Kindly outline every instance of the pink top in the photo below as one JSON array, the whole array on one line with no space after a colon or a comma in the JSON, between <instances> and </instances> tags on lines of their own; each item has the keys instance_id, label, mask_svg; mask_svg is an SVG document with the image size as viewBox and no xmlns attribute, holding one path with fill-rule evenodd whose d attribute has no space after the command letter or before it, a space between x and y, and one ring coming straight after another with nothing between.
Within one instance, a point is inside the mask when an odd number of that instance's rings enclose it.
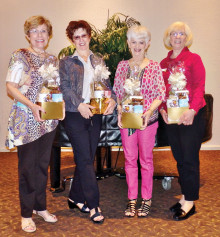
<instances>
[{"instance_id":1,"label":"pink top","mask_svg":"<svg viewBox=\"0 0 220 237\"><path fill-rule=\"evenodd\" d=\"M148 64L142 71L140 81L141 79L141 93L144 97L144 112L148 109L149 109L152 103L155 99L162 100L162 102L165 98L165 87L161 69L159 63L152 60L150 60ZM128 77L129 69L129 65L128 60L124 60L126 61L122 61L118 64L115 76L113 89L120 100L123 98L124 94L124 89L123 87L125 83L125 81Z\"/></svg>"},{"instance_id":2,"label":"pink top","mask_svg":"<svg viewBox=\"0 0 220 237\"><path fill-rule=\"evenodd\" d=\"M187 82L186 88L189 92L189 101L190 109L194 109L197 113L200 109L206 105L204 97L205 91L205 69L202 61L199 55L196 54L189 51L189 50L186 46L182 51L175 59L171 59L170 56L171 57L173 51L169 51L168 56L164 59L162 60L160 64L163 71L164 83L165 81L166 89L166 96L168 99L170 88L170 84L168 84L168 79L170 75L170 71L169 70L171 66L176 64L180 64L184 65L184 75L186 76ZM166 107L166 103L164 103L160 106L161 109L162 105L165 109Z\"/></svg>"}]
</instances>

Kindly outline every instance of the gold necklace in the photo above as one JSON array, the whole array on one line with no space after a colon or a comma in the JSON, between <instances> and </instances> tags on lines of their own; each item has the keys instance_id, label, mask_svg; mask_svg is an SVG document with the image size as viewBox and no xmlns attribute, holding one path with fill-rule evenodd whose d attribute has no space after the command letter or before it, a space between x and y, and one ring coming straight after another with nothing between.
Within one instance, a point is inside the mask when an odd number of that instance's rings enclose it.
<instances>
[{"instance_id":1,"label":"gold necklace","mask_svg":"<svg viewBox=\"0 0 220 237\"><path fill-rule=\"evenodd\" d=\"M36 55L37 53L37 57L38 56L41 58L45 58L45 57L47 53L45 51L41 52L38 52L31 47L30 46L31 51L33 51Z\"/></svg>"},{"instance_id":2,"label":"gold necklace","mask_svg":"<svg viewBox=\"0 0 220 237\"><path fill-rule=\"evenodd\" d=\"M131 61L131 65L136 65L140 66L143 62L145 59L144 57L143 59L139 60L132 59Z\"/></svg>"}]
</instances>

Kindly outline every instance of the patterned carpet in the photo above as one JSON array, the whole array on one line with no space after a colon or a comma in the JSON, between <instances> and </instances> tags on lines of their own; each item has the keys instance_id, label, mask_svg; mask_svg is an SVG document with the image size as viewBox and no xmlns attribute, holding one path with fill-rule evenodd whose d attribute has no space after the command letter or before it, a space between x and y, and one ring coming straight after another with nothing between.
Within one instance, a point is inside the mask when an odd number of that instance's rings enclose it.
<instances>
[{"instance_id":1,"label":"patterned carpet","mask_svg":"<svg viewBox=\"0 0 220 237\"><path fill-rule=\"evenodd\" d=\"M196 203L197 213L190 218L184 221L178 222L172 220L172 214L167 209L176 202L180 194L180 190L177 177L172 180L172 187L168 190L164 190L159 179L154 179L153 200L151 211L147 218L125 218L123 215L127 202L127 188L125 179L121 179L115 176L104 179L98 182L100 188L101 200L101 208L106 219L103 225L96 225L91 222L88 215L75 210L69 210L67 206L67 199L69 182L67 183L65 191L60 193L53 193L49 192L50 184L48 180L47 202L48 200L48 210L57 216L59 220L54 224L46 223L39 217L35 216L33 217L38 230L34 233L26 233L21 230L20 223L20 212L18 196L17 161L17 153L0 153L0 174L1 178L0 183L1 190L0 201L0 236L6 237L13 236L54 236L63 237L67 236L82 237L98 236L127 237L164 236L168 237L172 236L203 237L207 236L211 237L220 236L220 171L220 151L200 151L201 171L201 180L200 199ZM175 164L170 151L154 151L154 157L155 175L177 175ZM62 164L61 177L72 174L74 167L72 163L72 156L70 152L63 152L61 162ZM121 151L117 165L117 168L122 167L124 162L123 152ZM112 151L112 161L114 167L117 153Z\"/></svg>"}]
</instances>

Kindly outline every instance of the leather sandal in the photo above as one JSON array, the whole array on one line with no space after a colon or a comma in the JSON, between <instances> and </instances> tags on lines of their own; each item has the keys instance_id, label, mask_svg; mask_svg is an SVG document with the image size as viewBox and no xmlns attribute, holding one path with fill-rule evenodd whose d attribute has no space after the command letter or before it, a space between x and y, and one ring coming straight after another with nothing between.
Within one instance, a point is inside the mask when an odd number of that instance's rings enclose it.
<instances>
[{"instance_id":1,"label":"leather sandal","mask_svg":"<svg viewBox=\"0 0 220 237\"><path fill-rule=\"evenodd\" d=\"M149 213L151 206L151 199L142 199L142 203L140 208L138 210L138 217L147 217Z\"/></svg>"},{"instance_id":2,"label":"leather sandal","mask_svg":"<svg viewBox=\"0 0 220 237\"><path fill-rule=\"evenodd\" d=\"M91 221L93 221L93 223L98 224L102 224L104 221L104 217L101 213L102 212L98 210L98 207L95 208L95 213L91 216L90 217ZM99 220L95 220L96 216L97 218L98 216L102 216L103 218L103 219Z\"/></svg>"},{"instance_id":3,"label":"leather sandal","mask_svg":"<svg viewBox=\"0 0 220 237\"><path fill-rule=\"evenodd\" d=\"M57 217L54 215L50 213L46 210L42 211L39 211L33 210L33 213L37 215L42 217L43 218L45 222L53 223L57 222Z\"/></svg>"},{"instance_id":4,"label":"leather sandal","mask_svg":"<svg viewBox=\"0 0 220 237\"><path fill-rule=\"evenodd\" d=\"M21 223L22 230L29 233L37 231L36 230L36 226L33 220L31 219L33 218L23 218L22 216Z\"/></svg>"},{"instance_id":5,"label":"leather sandal","mask_svg":"<svg viewBox=\"0 0 220 237\"><path fill-rule=\"evenodd\" d=\"M129 201L126 208L125 212L125 216L128 217L134 217L136 212L136 207L137 199L131 199L133 200L129 200Z\"/></svg>"},{"instance_id":6,"label":"leather sandal","mask_svg":"<svg viewBox=\"0 0 220 237\"><path fill-rule=\"evenodd\" d=\"M90 211L86 204L81 203L82 205L84 206L80 207L76 204L80 204L80 203L77 203L72 200L70 198L66 201L68 201L69 210L70 209L78 208L81 212L85 213L89 213Z\"/></svg>"}]
</instances>

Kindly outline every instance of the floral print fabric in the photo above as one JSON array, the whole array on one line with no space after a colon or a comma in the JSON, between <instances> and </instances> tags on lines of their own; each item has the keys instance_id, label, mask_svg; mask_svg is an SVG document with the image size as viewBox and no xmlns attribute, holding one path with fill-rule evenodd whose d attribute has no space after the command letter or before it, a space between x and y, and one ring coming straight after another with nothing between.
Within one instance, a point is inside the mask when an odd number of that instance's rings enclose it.
<instances>
[{"instance_id":1,"label":"floral print fabric","mask_svg":"<svg viewBox=\"0 0 220 237\"><path fill-rule=\"evenodd\" d=\"M143 95L144 99L144 112L148 109L149 109L153 101L156 99L164 101L165 99L165 87L161 69L159 63L152 60L150 60L148 64L142 71L140 79L141 81L141 94ZM125 81L129 76L130 67L127 59L126 61L121 61L118 65L115 76L114 84L113 88L117 96L120 100L123 98L124 94L124 88L123 88ZM150 120L154 121L158 119L158 110L155 110Z\"/></svg>"},{"instance_id":2,"label":"floral print fabric","mask_svg":"<svg viewBox=\"0 0 220 237\"><path fill-rule=\"evenodd\" d=\"M54 130L58 124L58 120L46 120L42 122L37 122L34 117L30 108L15 100L14 101L9 117L7 134L5 146L11 149L17 146L29 143ZM9 65L6 81L11 82L18 84L18 88L21 93L31 101L35 103L38 95L43 85L43 80L38 70L42 66L44 62L37 56L26 49L19 49L12 54Z\"/></svg>"}]
</instances>

